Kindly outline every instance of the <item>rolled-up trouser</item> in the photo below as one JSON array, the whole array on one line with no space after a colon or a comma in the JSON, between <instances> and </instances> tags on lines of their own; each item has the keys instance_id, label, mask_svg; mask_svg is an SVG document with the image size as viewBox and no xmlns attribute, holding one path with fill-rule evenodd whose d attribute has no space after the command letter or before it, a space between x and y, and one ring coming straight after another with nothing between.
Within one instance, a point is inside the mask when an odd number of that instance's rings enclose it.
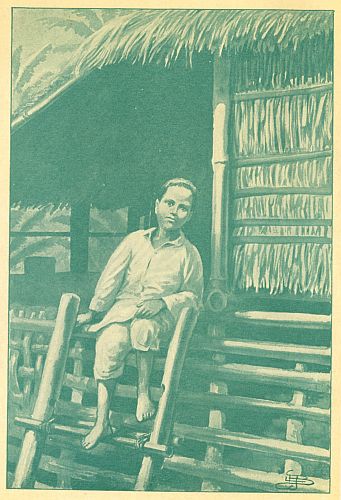
<instances>
[{"instance_id":1,"label":"rolled-up trouser","mask_svg":"<svg viewBox=\"0 0 341 500\"><path fill-rule=\"evenodd\" d=\"M174 327L174 322L173 318L168 310L162 310L151 319L137 318L121 323L113 323L105 327L99 332L96 343L96 351L94 367L94 376L96 380L105 380L119 377L123 374L125 359L129 352L133 349L143 351L154 350L158 350L161 344L167 345L170 340Z\"/></svg>"}]
</instances>

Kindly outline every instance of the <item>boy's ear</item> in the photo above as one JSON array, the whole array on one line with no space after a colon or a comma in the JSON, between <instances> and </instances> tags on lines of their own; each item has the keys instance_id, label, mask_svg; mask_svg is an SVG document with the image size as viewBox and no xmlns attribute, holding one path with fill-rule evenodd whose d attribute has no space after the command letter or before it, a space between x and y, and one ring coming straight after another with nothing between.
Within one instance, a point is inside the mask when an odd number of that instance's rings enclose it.
<instances>
[{"instance_id":1,"label":"boy's ear","mask_svg":"<svg viewBox=\"0 0 341 500\"><path fill-rule=\"evenodd\" d=\"M154 212L155 212L156 215L157 211L157 210L159 206L159 202L160 203L158 199L156 199Z\"/></svg>"},{"instance_id":2,"label":"boy's ear","mask_svg":"<svg viewBox=\"0 0 341 500\"><path fill-rule=\"evenodd\" d=\"M187 222L190 221L192 217L193 213L192 209L188 214L187 219L186 223Z\"/></svg>"}]
</instances>

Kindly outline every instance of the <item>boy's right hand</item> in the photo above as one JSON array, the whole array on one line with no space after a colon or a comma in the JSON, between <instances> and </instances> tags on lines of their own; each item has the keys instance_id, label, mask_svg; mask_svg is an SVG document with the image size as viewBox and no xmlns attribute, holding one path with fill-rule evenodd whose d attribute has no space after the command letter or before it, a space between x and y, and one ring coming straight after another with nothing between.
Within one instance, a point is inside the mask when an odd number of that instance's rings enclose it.
<instances>
[{"instance_id":1,"label":"boy's right hand","mask_svg":"<svg viewBox=\"0 0 341 500\"><path fill-rule=\"evenodd\" d=\"M80 314L77 317L76 326L80 326L85 325L91 323L94 317L95 313L94 311L88 311L88 312Z\"/></svg>"}]
</instances>

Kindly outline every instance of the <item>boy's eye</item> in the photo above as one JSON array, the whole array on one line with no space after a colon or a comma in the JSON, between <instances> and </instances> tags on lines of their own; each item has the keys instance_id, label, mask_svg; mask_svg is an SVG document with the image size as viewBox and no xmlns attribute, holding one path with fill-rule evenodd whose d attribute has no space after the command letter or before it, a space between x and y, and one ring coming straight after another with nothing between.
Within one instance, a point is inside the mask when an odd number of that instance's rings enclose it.
<instances>
[{"instance_id":1,"label":"boy's eye","mask_svg":"<svg viewBox=\"0 0 341 500\"><path fill-rule=\"evenodd\" d=\"M175 203L171 200L166 200L166 204L169 206L173 206L174 204Z\"/></svg>"}]
</instances>

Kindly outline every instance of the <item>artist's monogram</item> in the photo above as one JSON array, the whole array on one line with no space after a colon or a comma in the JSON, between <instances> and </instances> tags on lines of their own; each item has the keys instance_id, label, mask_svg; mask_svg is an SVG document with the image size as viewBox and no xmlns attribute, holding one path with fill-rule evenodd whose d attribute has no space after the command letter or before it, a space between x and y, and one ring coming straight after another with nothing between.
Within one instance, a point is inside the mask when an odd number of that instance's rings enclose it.
<instances>
[{"instance_id":1,"label":"artist's monogram","mask_svg":"<svg viewBox=\"0 0 341 500\"><path fill-rule=\"evenodd\" d=\"M291 474L294 471L290 470L286 473L284 482L277 483L276 485L276 489L283 490L297 490L298 486L310 486L314 484L314 481L310 479L306 476L301 475Z\"/></svg>"}]
</instances>

